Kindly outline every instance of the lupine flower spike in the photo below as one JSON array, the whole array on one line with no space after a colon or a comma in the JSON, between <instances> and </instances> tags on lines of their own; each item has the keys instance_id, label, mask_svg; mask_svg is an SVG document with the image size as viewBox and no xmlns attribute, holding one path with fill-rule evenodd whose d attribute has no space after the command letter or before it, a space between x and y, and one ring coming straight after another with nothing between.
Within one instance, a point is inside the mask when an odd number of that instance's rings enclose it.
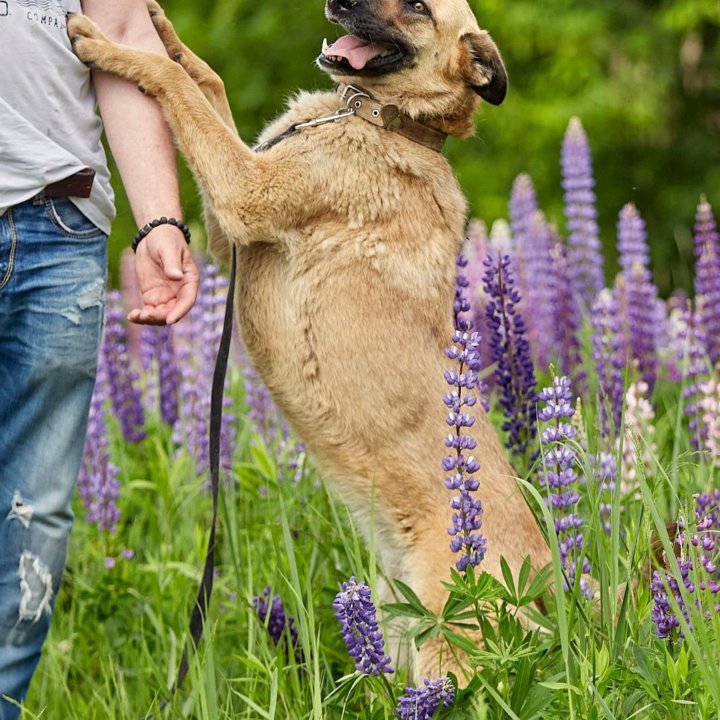
<instances>
[{"instance_id":1,"label":"lupine flower spike","mask_svg":"<svg viewBox=\"0 0 720 720\"><path fill-rule=\"evenodd\" d=\"M623 403L625 379L625 349L618 314L618 305L611 291L604 288L597 296L592 308L591 320L593 328L593 356L598 383L602 428L604 435L608 436L612 429L616 434L620 428Z\"/></svg>"},{"instance_id":2,"label":"lupine flower spike","mask_svg":"<svg viewBox=\"0 0 720 720\"><path fill-rule=\"evenodd\" d=\"M720 363L720 238L710 204L703 198L697 209L694 240L696 264L695 281L695 290L698 316L704 332L707 345L707 352L712 364Z\"/></svg>"},{"instance_id":3,"label":"lupine flower spike","mask_svg":"<svg viewBox=\"0 0 720 720\"><path fill-rule=\"evenodd\" d=\"M450 545L452 551L461 555L456 564L457 570L464 571L468 565L476 566L485 558L486 540L480 532L482 524L482 505L480 500L472 495L479 488L479 482L474 475L480 467L474 456L467 454L476 447L476 440L463 432L474 425L475 417L468 411L478 402L477 390L483 390L477 374L482 364L479 348L480 336L472 330L471 322L465 317L471 306L465 296L467 281L462 272L467 262L461 254L458 258L458 271L453 311L454 319L453 343L446 351L447 357L457 363L457 368L445 372L446 382L454 389L442 399L449 411L446 422L454 431L446 437L445 444L452 452L442 460L442 468L447 474L445 484L448 489L458 493L449 501L453 510L452 525L448 530L452 538Z\"/></svg>"},{"instance_id":4,"label":"lupine flower spike","mask_svg":"<svg viewBox=\"0 0 720 720\"><path fill-rule=\"evenodd\" d=\"M97 376L91 402L84 451L78 479L78 490L87 513L86 520L90 523L96 523L99 529L114 532L121 515L116 503L120 494L120 484L117 478L120 469L110 461L108 433L105 414L109 391L105 356L100 353Z\"/></svg>"},{"instance_id":5,"label":"lupine flower spike","mask_svg":"<svg viewBox=\"0 0 720 720\"><path fill-rule=\"evenodd\" d=\"M105 327L101 351L106 357L106 371L110 389L110 397L114 413L119 419L124 439L129 442L142 440L145 436L145 418L140 391L137 386L138 374L132 369L128 350L126 329L123 323L124 313L120 291L109 291L105 316Z\"/></svg>"},{"instance_id":6,"label":"lupine flower spike","mask_svg":"<svg viewBox=\"0 0 720 720\"><path fill-rule=\"evenodd\" d=\"M176 442L186 446L190 455L195 459L198 473L204 473L208 467L208 454L207 431L209 420L211 385L215 358L222 331L224 302L227 294L228 280L220 275L217 266L207 265L204 269L198 300L186 318L175 326L177 341L177 358L182 374L180 395L182 411L181 416L174 429ZM224 410L221 433L221 467L228 473L232 463L232 427L235 420L233 415ZM226 395L226 405L232 401Z\"/></svg>"},{"instance_id":7,"label":"lupine flower spike","mask_svg":"<svg viewBox=\"0 0 720 720\"><path fill-rule=\"evenodd\" d=\"M538 206L534 186L529 175L522 173L516 177L513 183L509 203L509 213L513 254L516 261L515 271L518 287L523 297L529 302L529 288L533 281L530 265L531 256L535 253L530 236L530 229L533 216L538 210Z\"/></svg>"},{"instance_id":8,"label":"lupine flower spike","mask_svg":"<svg viewBox=\"0 0 720 720\"><path fill-rule=\"evenodd\" d=\"M657 375L657 360L658 322L658 294L649 269L649 252L644 222L634 204L627 204L620 212L617 228L618 236L618 246L622 271L616 279L616 291L625 345L633 362L637 366L642 380L646 383L651 395Z\"/></svg>"},{"instance_id":9,"label":"lupine flower spike","mask_svg":"<svg viewBox=\"0 0 720 720\"><path fill-rule=\"evenodd\" d=\"M279 644L286 630L288 631L292 646L296 645L298 638L298 634L292 617L287 616L280 596L276 594L270 597L270 588L266 587L262 594L253 598L252 604L257 613L260 622L266 625L268 633L275 644Z\"/></svg>"},{"instance_id":10,"label":"lupine flower spike","mask_svg":"<svg viewBox=\"0 0 720 720\"><path fill-rule=\"evenodd\" d=\"M720 612L720 567L717 562L718 538L720 531L720 490L716 489L712 492L696 497L695 514L698 521L694 532L688 536L682 529L675 541L680 549L679 567L681 580L686 590L694 599L697 609L704 613L707 618ZM683 638L680 621L673 605L668 596L668 591L672 594L686 621L690 623L690 614L683 598L677 578L668 572L655 570L650 586L654 602L652 617L659 638L672 638L676 633ZM698 566L694 567L689 551L691 545L697 554ZM697 592L698 585L708 604L703 605L703 596Z\"/></svg>"},{"instance_id":11,"label":"lupine flower spike","mask_svg":"<svg viewBox=\"0 0 720 720\"><path fill-rule=\"evenodd\" d=\"M604 287L603 264L595 204L594 182L590 149L586 134L579 119L574 116L570 121L563 140L561 161L564 193L565 212L567 220L569 255L569 266L572 271L572 282L574 291L578 300L585 311L589 310L597 293Z\"/></svg>"},{"instance_id":12,"label":"lupine flower spike","mask_svg":"<svg viewBox=\"0 0 720 720\"><path fill-rule=\"evenodd\" d=\"M505 445L516 456L525 456L536 433L534 413L534 402L536 398L536 382L524 320L518 308L521 298L515 287L515 281L510 268L510 256L486 257L485 291L490 299L486 307L487 322L490 332L489 342L493 359L497 364L494 376L496 386L500 394L499 404L503 407L505 420L501 428L509 435Z\"/></svg>"},{"instance_id":13,"label":"lupine flower spike","mask_svg":"<svg viewBox=\"0 0 720 720\"><path fill-rule=\"evenodd\" d=\"M372 600L370 588L363 582L351 577L348 581L343 583L342 590L336 595L333 605L336 616L342 627L341 633L349 654L355 661L356 670L366 675L377 675L394 672L390 657L385 654L384 638L378 627L375 607Z\"/></svg>"},{"instance_id":14,"label":"lupine flower spike","mask_svg":"<svg viewBox=\"0 0 720 720\"><path fill-rule=\"evenodd\" d=\"M172 328L168 326L142 326L140 337L140 351L143 368L155 382L154 387L156 394L155 400L159 409L161 420L171 427L177 422L179 415L179 400L180 372L173 343Z\"/></svg>"},{"instance_id":15,"label":"lupine flower spike","mask_svg":"<svg viewBox=\"0 0 720 720\"><path fill-rule=\"evenodd\" d=\"M688 332L687 349L687 362L684 368L684 374L685 386L683 392L683 396L685 403L684 412L688 419L688 428L691 434L691 441L694 448L698 450L705 450L706 440L706 429L700 404L700 399L702 395L702 387L711 377L710 359L707 353L708 344L703 322L696 311L692 316Z\"/></svg>"},{"instance_id":16,"label":"lupine flower spike","mask_svg":"<svg viewBox=\"0 0 720 720\"><path fill-rule=\"evenodd\" d=\"M581 325L581 312L571 284L567 249L561 241L555 240L550 251L552 264L550 283L553 289L551 314L554 322L553 333L552 337L556 343L562 373L575 375L577 386L582 386L585 377L582 368L579 337Z\"/></svg>"},{"instance_id":17,"label":"lupine flower spike","mask_svg":"<svg viewBox=\"0 0 720 720\"><path fill-rule=\"evenodd\" d=\"M541 434L542 460L539 470L538 484L545 490L546 502L552 511L559 544L562 565L566 572L568 581L567 590L574 586L578 570L578 563L582 557L582 563L579 569L582 574L589 573L589 562L582 554L584 539L582 531L583 520L575 510L580 498L577 489L576 455L570 444L577 432L569 421L574 414L572 386L570 378L554 376L552 386L544 388L539 396L539 400L547 404L538 413L539 423L547 423ZM581 579L580 586L583 593L588 594L586 583Z\"/></svg>"},{"instance_id":18,"label":"lupine flower spike","mask_svg":"<svg viewBox=\"0 0 720 720\"><path fill-rule=\"evenodd\" d=\"M447 676L436 680L424 679L425 688L406 688L404 695L400 697L396 711L396 717L400 720L431 720L439 707L449 707L453 703L455 695L455 689Z\"/></svg>"}]
</instances>

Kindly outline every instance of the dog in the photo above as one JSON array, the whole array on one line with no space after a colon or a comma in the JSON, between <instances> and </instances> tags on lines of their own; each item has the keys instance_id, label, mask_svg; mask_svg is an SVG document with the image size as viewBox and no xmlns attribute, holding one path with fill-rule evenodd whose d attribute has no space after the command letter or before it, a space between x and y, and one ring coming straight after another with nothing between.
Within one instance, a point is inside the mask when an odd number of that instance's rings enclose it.
<instances>
[{"instance_id":1,"label":"dog","mask_svg":"<svg viewBox=\"0 0 720 720\"><path fill-rule=\"evenodd\" d=\"M149 10L167 51L167 58L114 45L84 16L74 16L67 26L76 54L91 67L119 75L157 99L202 191L210 251L225 262L234 244L238 254L235 310L248 353L279 406L337 493L348 504L365 535L372 533L385 577L400 579L412 587L428 608L439 614L448 595L443 585L458 557L449 549L450 497L441 467L447 433L444 372L451 366L444 352L452 340L456 262L466 225L467 204L448 163L438 149L446 135L466 138L474 133L473 115L482 101L500 105L506 95L507 75L499 51L488 33L480 28L466 0L327 0L326 17L349 33L324 48L316 63L343 91L301 92L290 102L286 112L263 131L255 150L238 138L221 78L182 44L160 6L151 0ZM550 561L548 546L515 480L513 471L487 417L480 409L470 433L476 440L487 552L481 568L501 579L501 554L515 575L529 553L536 569ZM441 650L438 640L423 645L413 667L417 678L438 675Z\"/></svg>"}]
</instances>

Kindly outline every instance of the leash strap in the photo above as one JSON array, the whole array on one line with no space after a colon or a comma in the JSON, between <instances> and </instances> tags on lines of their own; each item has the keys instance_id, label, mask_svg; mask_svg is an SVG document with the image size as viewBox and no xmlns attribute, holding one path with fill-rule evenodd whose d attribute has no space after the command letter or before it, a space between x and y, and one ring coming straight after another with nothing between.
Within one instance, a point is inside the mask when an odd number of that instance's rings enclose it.
<instances>
[{"instance_id":1,"label":"leash strap","mask_svg":"<svg viewBox=\"0 0 720 720\"><path fill-rule=\"evenodd\" d=\"M231 341L236 269L236 248L233 243L229 286L227 295L222 333L213 375L209 432L209 459L212 501L212 519L203 573L188 627L194 648L198 646L203 633L208 605L212 594L215 564L216 530L218 511L220 460L220 447L224 389ZM183 652L172 694L180 688L190 667L187 646Z\"/></svg>"}]
</instances>

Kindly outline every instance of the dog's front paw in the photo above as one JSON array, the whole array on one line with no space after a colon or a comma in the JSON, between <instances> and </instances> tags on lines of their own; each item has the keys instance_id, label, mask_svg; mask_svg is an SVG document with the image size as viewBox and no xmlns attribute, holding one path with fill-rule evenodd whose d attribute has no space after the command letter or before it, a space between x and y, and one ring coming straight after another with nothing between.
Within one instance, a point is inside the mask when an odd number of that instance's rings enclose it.
<instances>
[{"instance_id":1,"label":"dog's front paw","mask_svg":"<svg viewBox=\"0 0 720 720\"><path fill-rule=\"evenodd\" d=\"M184 53L183 54L184 47L175 30L171 22L167 17L163 9L156 0L146 0L146 4L154 26L164 46L169 57L177 62L182 62Z\"/></svg>"},{"instance_id":2,"label":"dog's front paw","mask_svg":"<svg viewBox=\"0 0 720 720\"><path fill-rule=\"evenodd\" d=\"M86 16L79 14L72 14L68 16L67 31L75 54L85 63L92 68L103 69L103 58L111 44L95 23Z\"/></svg>"}]
</instances>

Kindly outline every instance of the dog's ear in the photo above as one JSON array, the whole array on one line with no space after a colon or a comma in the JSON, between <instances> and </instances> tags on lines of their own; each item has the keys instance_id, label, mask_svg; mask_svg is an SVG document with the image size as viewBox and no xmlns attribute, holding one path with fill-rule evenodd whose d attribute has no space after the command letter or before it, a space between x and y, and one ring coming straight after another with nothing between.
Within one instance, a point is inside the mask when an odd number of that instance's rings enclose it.
<instances>
[{"instance_id":1,"label":"dog's ear","mask_svg":"<svg viewBox=\"0 0 720 720\"><path fill-rule=\"evenodd\" d=\"M507 89L507 74L497 46L486 31L463 34L460 39L464 57L463 62L466 82L481 98L494 105L498 105L502 103L506 95Z\"/></svg>"}]
</instances>

